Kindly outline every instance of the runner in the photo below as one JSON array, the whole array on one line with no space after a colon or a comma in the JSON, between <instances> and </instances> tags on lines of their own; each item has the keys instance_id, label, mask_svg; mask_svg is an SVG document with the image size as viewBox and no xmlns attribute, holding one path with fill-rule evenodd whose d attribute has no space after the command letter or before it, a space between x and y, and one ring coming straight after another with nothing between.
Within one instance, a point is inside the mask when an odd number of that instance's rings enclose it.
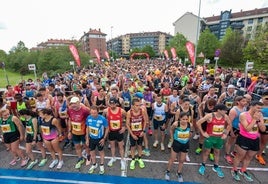
<instances>
[{"instance_id":1,"label":"runner","mask_svg":"<svg viewBox=\"0 0 268 184\"><path fill-rule=\"evenodd\" d=\"M221 104L217 104L214 109L215 109L215 112L210 113L206 115L197 122L197 125L200 131L205 138L204 145L205 151L204 149L203 154L202 163L199 169L199 174L204 175L206 169L205 165L208 157L212 147L214 150L215 161L212 170L217 173L218 177L223 178L224 174L219 166L220 151L223 147L224 143L224 139L226 139L228 133L229 133L231 126L230 121L227 115L226 116L227 108L225 105ZM203 131L202 127L203 126L201 125L206 122L207 122L207 127L206 131Z\"/></svg>"},{"instance_id":2,"label":"runner","mask_svg":"<svg viewBox=\"0 0 268 184\"><path fill-rule=\"evenodd\" d=\"M248 111L241 113L239 118L240 122L239 127L239 134L236 141L237 148L236 146L237 153L234 159L233 163L233 167L231 171L233 177L236 181L240 181L240 177L238 174L238 167L240 162L242 162L242 166L239 172L244 177L246 181L252 182L253 180L252 176L247 172L247 168L249 165L252 159L260 149L259 144L260 146L260 135L259 130L263 133L266 129L266 127L263 120L263 116L261 112L261 109L263 105L263 103L256 101L252 101L250 105L250 109Z\"/></svg>"}]
</instances>

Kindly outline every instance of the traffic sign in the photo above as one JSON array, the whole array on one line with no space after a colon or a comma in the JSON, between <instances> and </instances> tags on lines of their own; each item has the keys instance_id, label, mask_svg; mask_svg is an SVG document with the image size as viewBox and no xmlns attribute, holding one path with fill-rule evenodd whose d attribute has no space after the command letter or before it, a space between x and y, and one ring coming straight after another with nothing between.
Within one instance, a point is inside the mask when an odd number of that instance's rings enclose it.
<instances>
[{"instance_id":1,"label":"traffic sign","mask_svg":"<svg viewBox=\"0 0 268 184\"><path fill-rule=\"evenodd\" d=\"M35 64L28 64L28 69L31 70L36 70L36 68Z\"/></svg>"}]
</instances>

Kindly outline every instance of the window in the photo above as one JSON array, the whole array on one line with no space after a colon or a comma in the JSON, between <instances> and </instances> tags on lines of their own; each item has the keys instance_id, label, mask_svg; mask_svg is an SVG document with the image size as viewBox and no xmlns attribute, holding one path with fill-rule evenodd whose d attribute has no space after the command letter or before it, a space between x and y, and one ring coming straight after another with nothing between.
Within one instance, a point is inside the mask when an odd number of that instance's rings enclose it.
<instances>
[{"instance_id":1,"label":"window","mask_svg":"<svg viewBox=\"0 0 268 184\"><path fill-rule=\"evenodd\" d=\"M252 31L252 26L248 26L247 29L247 31Z\"/></svg>"},{"instance_id":2,"label":"window","mask_svg":"<svg viewBox=\"0 0 268 184\"><path fill-rule=\"evenodd\" d=\"M249 19L248 22L248 24L253 24L253 19Z\"/></svg>"},{"instance_id":3,"label":"window","mask_svg":"<svg viewBox=\"0 0 268 184\"><path fill-rule=\"evenodd\" d=\"M263 17L259 17L261 18L258 18L258 23L262 23L263 21Z\"/></svg>"}]
</instances>

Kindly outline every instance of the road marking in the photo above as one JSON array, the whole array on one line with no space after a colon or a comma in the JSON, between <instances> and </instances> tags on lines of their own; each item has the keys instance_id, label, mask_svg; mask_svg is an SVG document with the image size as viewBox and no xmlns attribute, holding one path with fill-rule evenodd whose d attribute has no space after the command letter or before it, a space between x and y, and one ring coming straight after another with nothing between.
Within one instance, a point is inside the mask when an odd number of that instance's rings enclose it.
<instances>
[{"instance_id":1,"label":"road marking","mask_svg":"<svg viewBox=\"0 0 268 184\"><path fill-rule=\"evenodd\" d=\"M1 179L9 179L16 180L33 181L45 182L62 183L69 183L86 184L111 184L113 183L109 183L93 182L83 181L71 180L55 179L56 178L51 179L47 178L43 178L27 177L23 177L7 176L0 176Z\"/></svg>"},{"instance_id":2,"label":"road marking","mask_svg":"<svg viewBox=\"0 0 268 184\"><path fill-rule=\"evenodd\" d=\"M168 159L167 161L165 160L155 160L147 159L143 159L144 162L153 163L163 163L168 164ZM248 167L247 170L256 171L268 171L268 168L251 167ZM188 162L184 162L184 165L187 165L200 166L201 163L194 163ZM77 155L71 154L69 154L63 153L63 156L76 157L77 157ZM232 169L232 166L218 166L222 168ZM36 153L41 153L40 151L34 150L32 151ZM113 157L105 156L105 159L110 159ZM211 164L207 164L205 165L211 167L215 165ZM125 158L126 161L130 161L132 159L130 158ZM121 157L114 157L117 159L121 160ZM25 147L21 146L20 147L20 148L25 150ZM178 164L178 162L174 162L174 164ZM46 154L51 154L48 152L46 152ZM98 158L99 158L99 156L95 156ZM127 164L126 167L127 169Z\"/></svg>"}]
</instances>

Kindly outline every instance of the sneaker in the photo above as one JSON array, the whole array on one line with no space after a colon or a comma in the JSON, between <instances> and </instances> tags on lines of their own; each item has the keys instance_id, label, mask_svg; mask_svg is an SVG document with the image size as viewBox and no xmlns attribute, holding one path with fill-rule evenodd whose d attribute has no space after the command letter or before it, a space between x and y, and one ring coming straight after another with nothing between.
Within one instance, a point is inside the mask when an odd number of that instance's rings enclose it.
<instances>
[{"instance_id":1,"label":"sneaker","mask_svg":"<svg viewBox=\"0 0 268 184\"><path fill-rule=\"evenodd\" d=\"M61 169L64 163L62 159L61 162L60 160L57 166L58 171L60 169Z\"/></svg>"},{"instance_id":2,"label":"sneaker","mask_svg":"<svg viewBox=\"0 0 268 184\"><path fill-rule=\"evenodd\" d=\"M183 182L183 179L182 174L178 174L178 182Z\"/></svg>"},{"instance_id":3,"label":"sneaker","mask_svg":"<svg viewBox=\"0 0 268 184\"><path fill-rule=\"evenodd\" d=\"M238 171L233 171L235 170L231 169L231 174L234 179L234 180L239 181L240 181L240 176L238 175Z\"/></svg>"},{"instance_id":4,"label":"sneaker","mask_svg":"<svg viewBox=\"0 0 268 184\"><path fill-rule=\"evenodd\" d=\"M30 162L30 163L27 167L27 169L31 169L38 163L38 159L34 159L36 160Z\"/></svg>"},{"instance_id":5,"label":"sneaker","mask_svg":"<svg viewBox=\"0 0 268 184\"><path fill-rule=\"evenodd\" d=\"M14 158L9 164L13 166L16 165L17 162L20 161L20 157L16 157L18 158Z\"/></svg>"},{"instance_id":6,"label":"sneaker","mask_svg":"<svg viewBox=\"0 0 268 184\"><path fill-rule=\"evenodd\" d=\"M161 143L161 151L164 151L165 149L165 147L163 143Z\"/></svg>"},{"instance_id":7,"label":"sneaker","mask_svg":"<svg viewBox=\"0 0 268 184\"><path fill-rule=\"evenodd\" d=\"M150 156L150 150L146 148L142 151L142 154L146 156Z\"/></svg>"},{"instance_id":8,"label":"sneaker","mask_svg":"<svg viewBox=\"0 0 268 184\"><path fill-rule=\"evenodd\" d=\"M215 157L214 159L214 154L212 153L210 153L209 156L210 161L214 161Z\"/></svg>"},{"instance_id":9,"label":"sneaker","mask_svg":"<svg viewBox=\"0 0 268 184\"><path fill-rule=\"evenodd\" d=\"M135 166L136 160L131 160L130 165L130 169L133 170L135 169Z\"/></svg>"},{"instance_id":10,"label":"sneaker","mask_svg":"<svg viewBox=\"0 0 268 184\"><path fill-rule=\"evenodd\" d=\"M188 153L186 153L186 162L190 162L190 159Z\"/></svg>"},{"instance_id":11,"label":"sneaker","mask_svg":"<svg viewBox=\"0 0 268 184\"><path fill-rule=\"evenodd\" d=\"M70 142L65 142L63 146L63 149L66 149L71 146L71 142L69 141Z\"/></svg>"},{"instance_id":12,"label":"sneaker","mask_svg":"<svg viewBox=\"0 0 268 184\"><path fill-rule=\"evenodd\" d=\"M199 174L204 175L205 174L205 170L206 170L205 166L201 165L199 169Z\"/></svg>"},{"instance_id":13,"label":"sneaker","mask_svg":"<svg viewBox=\"0 0 268 184\"><path fill-rule=\"evenodd\" d=\"M200 148L198 147L195 151L195 152L198 156L202 151L202 148Z\"/></svg>"},{"instance_id":14,"label":"sneaker","mask_svg":"<svg viewBox=\"0 0 268 184\"><path fill-rule=\"evenodd\" d=\"M172 147L173 141L174 140L170 139L167 146L169 149Z\"/></svg>"},{"instance_id":15,"label":"sneaker","mask_svg":"<svg viewBox=\"0 0 268 184\"><path fill-rule=\"evenodd\" d=\"M86 166L90 165L91 161L91 155L87 155L86 164Z\"/></svg>"},{"instance_id":16,"label":"sneaker","mask_svg":"<svg viewBox=\"0 0 268 184\"><path fill-rule=\"evenodd\" d=\"M114 162L116 161L116 158L111 158L107 165L110 167L112 167Z\"/></svg>"},{"instance_id":17,"label":"sneaker","mask_svg":"<svg viewBox=\"0 0 268 184\"><path fill-rule=\"evenodd\" d=\"M266 163L266 162L263 157L262 155L256 155L255 157L261 165L265 165Z\"/></svg>"},{"instance_id":18,"label":"sneaker","mask_svg":"<svg viewBox=\"0 0 268 184\"><path fill-rule=\"evenodd\" d=\"M44 159L42 159L38 165L40 167L42 167L46 164L47 160L46 158Z\"/></svg>"},{"instance_id":19,"label":"sneaker","mask_svg":"<svg viewBox=\"0 0 268 184\"><path fill-rule=\"evenodd\" d=\"M27 165L29 160L28 156L27 158L23 159L22 159L21 163L21 167L23 167Z\"/></svg>"},{"instance_id":20,"label":"sneaker","mask_svg":"<svg viewBox=\"0 0 268 184\"><path fill-rule=\"evenodd\" d=\"M217 173L218 177L223 178L224 177L224 173L222 171L220 167L215 167L217 168L213 167L212 166L212 170Z\"/></svg>"},{"instance_id":21,"label":"sneaker","mask_svg":"<svg viewBox=\"0 0 268 184\"><path fill-rule=\"evenodd\" d=\"M89 174L90 172L90 174L94 172L94 171L98 166L97 162L96 164L93 164L88 171Z\"/></svg>"},{"instance_id":22,"label":"sneaker","mask_svg":"<svg viewBox=\"0 0 268 184\"><path fill-rule=\"evenodd\" d=\"M197 140L200 136L197 132L193 137L194 140Z\"/></svg>"},{"instance_id":23,"label":"sneaker","mask_svg":"<svg viewBox=\"0 0 268 184\"><path fill-rule=\"evenodd\" d=\"M126 169L126 161L125 160L121 160L120 164L121 162L121 171L125 171Z\"/></svg>"},{"instance_id":24,"label":"sneaker","mask_svg":"<svg viewBox=\"0 0 268 184\"><path fill-rule=\"evenodd\" d=\"M170 171L166 171L165 174L165 179L169 181L170 179Z\"/></svg>"},{"instance_id":25,"label":"sneaker","mask_svg":"<svg viewBox=\"0 0 268 184\"><path fill-rule=\"evenodd\" d=\"M157 147L159 142L157 140L153 143L153 147L157 148L155 147Z\"/></svg>"},{"instance_id":26,"label":"sneaker","mask_svg":"<svg viewBox=\"0 0 268 184\"><path fill-rule=\"evenodd\" d=\"M56 160L53 160L49 166L50 169L54 168L58 163L58 159L54 159Z\"/></svg>"},{"instance_id":27,"label":"sneaker","mask_svg":"<svg viewBox=\"0 0 268 184\"><path fill-rule=\"evenodd\" d=\"M233 164L233 161L231 156L226 154L224 157L224 158L228 164Z\"/></svg>"},{"instance_id":28,"label":"sneaker","mask_svg":"<svg viewBox=\"0 0 268 184\"><path fill-rule=\"evenodd\" d=\"M100 174L101 175L105 173L104 166L105 165L100 165L99 175Z\"/></svg>"},{"instance_id":29,"label":"sneaker","mask_svg":"<svg viewBox=\"0 0 268 184\"><path fill-rule=\"evenodd\" d=\"M142 159L141 158L137 160L139 164L140 169L141 168L144 168L145 166L145 165Z\"/></svg>"},{"instance_id":30,"label":"sneaker","mask_svg":"<svg viewBox=\"0 0 268 184\"><path fill-rule=\"evenodd\" d=\"M247 171L241 172L243 171L239 170L239 173L243 176L246 181L250 182L254 181L253 180L252 176L247 173Z\"/></svg>"},{"instance_id":31,"label":"sneaker","mask_svg":"<svg viewBox=\"0 0 268 184\"><path fill-rule=\"evenodd\" d=\"M84 158L80 158L80 160L79 158L75 166L75 169L80 169L82 165L85 161L85 159Z\"/></svg>"}]
</instances>

